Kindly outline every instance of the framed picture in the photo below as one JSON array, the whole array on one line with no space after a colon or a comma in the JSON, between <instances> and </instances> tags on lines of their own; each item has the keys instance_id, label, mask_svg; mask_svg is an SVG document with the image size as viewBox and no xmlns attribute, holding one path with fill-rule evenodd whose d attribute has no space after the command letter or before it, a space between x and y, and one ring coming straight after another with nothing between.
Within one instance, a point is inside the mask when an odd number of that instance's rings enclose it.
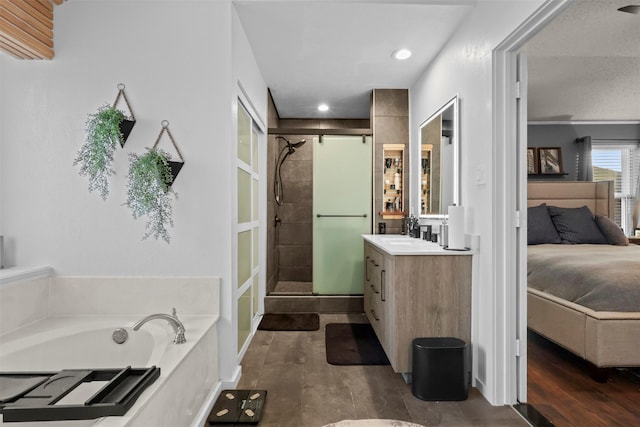
<instances>
[{"instance_id":1,"label":"framed picture","mask_svg":"<svg viewBox=\"0 0 640 427\"><path fill-rule=\"evenodd\" d=\"M539 168L541 174L559 174L563 173L561 147L543 147L538 148L538 152L540 165L540 170Z\"/></svg>"},{"instance_id":2,"label":"framed picture","mask_svg":"<svg viewBox=\"0 0 640 427\"><path fill-rule=\"evenodd\" d=\"M535 148L530 147L528 148L527 149L527 173L530 174L537 174L539 169L538 168L539 162L537 156L537 149Z\"/></svg>"}]
</instances>

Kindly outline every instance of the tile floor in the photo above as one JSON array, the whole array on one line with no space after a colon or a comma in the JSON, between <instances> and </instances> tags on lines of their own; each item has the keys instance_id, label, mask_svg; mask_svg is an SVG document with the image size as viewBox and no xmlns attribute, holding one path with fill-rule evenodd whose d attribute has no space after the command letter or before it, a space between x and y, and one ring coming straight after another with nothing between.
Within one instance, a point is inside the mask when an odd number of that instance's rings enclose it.
<instances>
[{"instance_id":1,"label":"tile floor","mask_svg":"<svg viewBox=\"0 0 640 427\"><path fill-rule=\"evenodd\" d=\"M268 391L265 407L259 426L264 427L310 427L319 426L345 419L359 419L382 418L409 421L427 426L447 426L466 427L471 426L504 427L529 426L511 407L492 407L477 390L471 389L468 400L460 402L425 402L413 396L410 385L405 384L400 375L393 372L391 366L336 366L327 364L325 356L324 328L327 323L367 322L363 314L320 314L320 330L312 332L287 332L257 331L255 336L242 362L243 374L237 389L264 389Z\"/></svg>"}]
</instances>

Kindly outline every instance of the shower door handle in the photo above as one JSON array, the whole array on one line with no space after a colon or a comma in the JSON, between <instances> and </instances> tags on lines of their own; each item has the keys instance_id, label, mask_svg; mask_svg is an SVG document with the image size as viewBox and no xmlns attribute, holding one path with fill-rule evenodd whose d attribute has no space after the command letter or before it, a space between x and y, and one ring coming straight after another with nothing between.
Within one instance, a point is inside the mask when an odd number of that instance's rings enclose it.
<instances>
[{"instance_id":1,"label":"shower door handle","mask_svg":"<svg viewBox=\"0 0 640 427\"><path fill-rule=\"evenodd\" d=\"M317 214L318 219L319 218L326 217L361 217L366 218L367 216L367 214L357 214L353 215L337 214Z\"/></svg>"}]
</instances>

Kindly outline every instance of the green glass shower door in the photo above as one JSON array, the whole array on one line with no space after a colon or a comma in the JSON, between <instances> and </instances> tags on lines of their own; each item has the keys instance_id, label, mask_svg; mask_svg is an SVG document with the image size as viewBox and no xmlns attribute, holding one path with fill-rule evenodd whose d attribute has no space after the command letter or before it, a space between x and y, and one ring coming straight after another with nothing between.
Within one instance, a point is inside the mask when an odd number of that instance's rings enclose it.
<instances>
[{"instance_id":1,"label":"green glass shower door","mask_svg":"<svg viewBox=\"0 0 640 427\"><path fill-rule=\"evenodd\" d=\"M321 138L314 138L313 167L313 292L322 295L346 295L363 293L363 241L361 234L371 234L372 188L372 137L350 136L325 136Z\"/></svg>"}]
</instances>

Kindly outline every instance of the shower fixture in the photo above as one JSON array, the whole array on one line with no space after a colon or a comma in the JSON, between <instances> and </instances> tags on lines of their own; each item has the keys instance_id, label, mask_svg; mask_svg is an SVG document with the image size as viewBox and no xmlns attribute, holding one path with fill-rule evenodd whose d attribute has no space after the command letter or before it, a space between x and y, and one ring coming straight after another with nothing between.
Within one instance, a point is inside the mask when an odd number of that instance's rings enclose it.
<instances>
[{"instance_id":1,"label":"shower fixture","mask_svg":"<svg viewBox=\"0 0 640 427\"><path fill-rule=\"evenodd\" d=\"M283 201L283 190L281 176L281 169L282 165L288 156L294 153L296 149L302 146L306 141L305 139L301 139L301 140L297 142L292 144L288 139L282 136L277 136L276 139L281 139L287 143L282 149L280 153L276 162L275 176L274 183L274 197L278 206L282 205Z\"/></svg>"}]
</instances>

